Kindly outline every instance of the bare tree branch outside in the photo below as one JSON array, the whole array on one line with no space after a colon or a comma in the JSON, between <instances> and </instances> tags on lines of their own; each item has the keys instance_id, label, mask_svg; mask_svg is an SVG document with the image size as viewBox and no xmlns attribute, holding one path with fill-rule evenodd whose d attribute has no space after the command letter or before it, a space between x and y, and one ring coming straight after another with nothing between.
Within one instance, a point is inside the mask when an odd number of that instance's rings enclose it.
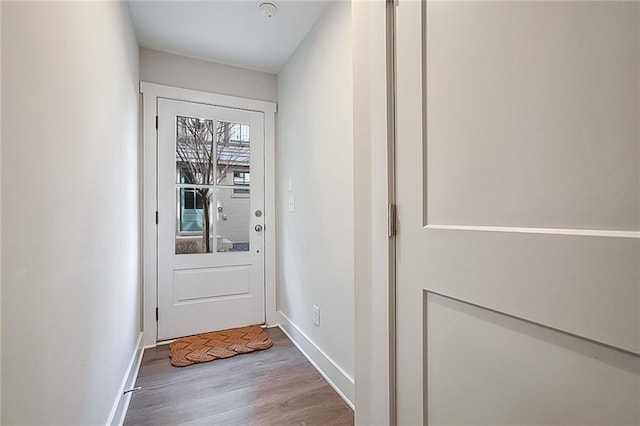
<instances>
[{"instance_id":1,"label":"bare tree branch outside","mask_svg":"<svg viewBox=\"0 0 640 426\"><path fill-rule=\"evenodd\" d=\"M249 150L248 137L246 142L239 141L237 134L239 126L228 122L218 122L214 131L214 121L210 120L179 116L177 123L176 148L176 168L178 183L198 185L195 189L197 196L202 200L202 240L199 252L211 253L212 236L211 227L212 220L211 199L214 195L214 186L220 184L231 166L248 165L249 159Z\"/></svg>"}]
</instances>

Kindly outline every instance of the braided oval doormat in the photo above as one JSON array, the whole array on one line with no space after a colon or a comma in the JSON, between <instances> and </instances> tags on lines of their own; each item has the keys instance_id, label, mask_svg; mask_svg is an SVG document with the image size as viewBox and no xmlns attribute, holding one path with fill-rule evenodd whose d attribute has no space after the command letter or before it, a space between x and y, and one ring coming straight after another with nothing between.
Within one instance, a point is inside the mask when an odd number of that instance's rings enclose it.
<instances>
[{"instance_id":1,"label":"braided oval doormat","mask_svg":"<svg viewBox=\"0 0 640 426\"><path fill-rule=\"evenodd\" d=\"M172 365L178 367L188 366L197 363L202 363L224 358L229 358L239 354L248 353L259 350L266 350L274 345L264 330L259 326L249 326L201 334L178 339L169 345L169 355Z\"/></svg>"}]
</instances>

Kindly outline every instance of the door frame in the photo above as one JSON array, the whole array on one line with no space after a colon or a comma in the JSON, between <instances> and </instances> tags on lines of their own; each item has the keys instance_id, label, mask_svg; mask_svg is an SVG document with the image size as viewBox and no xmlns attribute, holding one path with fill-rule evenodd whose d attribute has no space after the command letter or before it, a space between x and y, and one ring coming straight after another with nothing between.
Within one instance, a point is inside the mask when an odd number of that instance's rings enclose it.
<instances>
[{"instance_id":1,"label":"door frame","mask_svg":"<svg viewBox=\"0 0 640 426\"><path fill-rule=\"evenodd\" d=\"M399 0L385 0L366 2L352 1L353 64L354 68L354 131L355 261L355 422L362 425L382 423L395 426L396 410L395 381L396 286L395 275L396 256L395 249L395 232L393 225L395 197L395 10Z\"/></svg>"},{"instance_id":2,"label":"door frame","mask_svg":"<svg viewBox=\"0 0 640 426\"><path fill-rule=\"evenodd\" d=\"M264 114L264 162L265 262L264 270L265 284L265 312L267 325L278 325L276 306L276 248L275 229L276 225L275 136L275 114L277 110L276 103L175 87L140 81L142 124L142 169L141 176L142 208L141 212L142 240L142 320L143 342L145 347L154 347L157 343L157 329L156 310L158 306L157 293L158 278L157 274L158 244L156 213L158 208L157 185L157 153L158 135L156 122L158 111L158 99L161 98L258 112Z\"/></svg>"}]
</instances>

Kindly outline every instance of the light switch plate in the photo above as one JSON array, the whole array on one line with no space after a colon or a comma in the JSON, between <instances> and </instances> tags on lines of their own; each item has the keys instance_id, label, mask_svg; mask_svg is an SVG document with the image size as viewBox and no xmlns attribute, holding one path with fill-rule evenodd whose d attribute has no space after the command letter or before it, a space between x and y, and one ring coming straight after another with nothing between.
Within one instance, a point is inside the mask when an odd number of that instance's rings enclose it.
<instances>
[{"instance_id":1,"label":"light switch plate","mask_svg":"<svg viewBox=\"0 0 640 426\"><path fill-rule=\"evenodd\" d=\"M313 306L313 324L319 327L320 325L320 311L319 313L320 308L318 306L314 305Z\"/></svg>"},{"instance_id":2,"label":"light switch plate","mask_svg":"<svg viewBox=\"0 0 640 426\"><path fill-rule=\"evenodd\" d=\"M295 197L292 195L291 194L289 198L288 209L289 207L289 212L295 212Z\"/></svg>"}]
</instances>

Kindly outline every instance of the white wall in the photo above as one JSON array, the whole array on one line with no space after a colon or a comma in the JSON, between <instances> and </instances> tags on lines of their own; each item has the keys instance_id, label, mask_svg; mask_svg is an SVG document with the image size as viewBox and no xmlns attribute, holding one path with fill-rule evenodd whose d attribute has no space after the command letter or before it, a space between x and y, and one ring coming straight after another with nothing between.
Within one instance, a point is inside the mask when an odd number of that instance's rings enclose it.
<instances>
[{"instance_id":1,"label":"white wall","mask_svg":"<svg viewBox=\"0 0 640 426\"><path fill-rule=\"evenodd\" d=\"M227 95L275 102L277 98L276 75L200 60L144 48L140 48L140 77L142 81Z\"/></svg>"},{"instance_id":2,"label":"white wall","mask_svg":"<svg viewBox=\"0 0 640 426\"><path fill-rule=\"evenodd\" d=\"M277 141L278 195L278 307L285 317L285 325L307 344L311 342L316 348L306 346L318 356L317 364L328 361L325 372L348 398L353 399L354 346L354 231L353 168L353 103L351 25L350 3L336 2L330 5L291 57L278 76L278 137ZM320 307L320 328L312 323L312 305ZM295 212L289 213L288 206L290 196L295 196ZM293 189L289 193L289 180Z\"/></svg>"},{"instance_id":3,"label":"white wall","mask_svg":"<svg viewBox=\"0 0 640 426\"><path fill-rule=\"evenodd\" d=\"M139 337L138 108L138 47L126 5L118 2L59 3L2 2L2 102L3 117L2 188L2 284L2 424L106 424Z\"/></svg>"}]
</instances>

